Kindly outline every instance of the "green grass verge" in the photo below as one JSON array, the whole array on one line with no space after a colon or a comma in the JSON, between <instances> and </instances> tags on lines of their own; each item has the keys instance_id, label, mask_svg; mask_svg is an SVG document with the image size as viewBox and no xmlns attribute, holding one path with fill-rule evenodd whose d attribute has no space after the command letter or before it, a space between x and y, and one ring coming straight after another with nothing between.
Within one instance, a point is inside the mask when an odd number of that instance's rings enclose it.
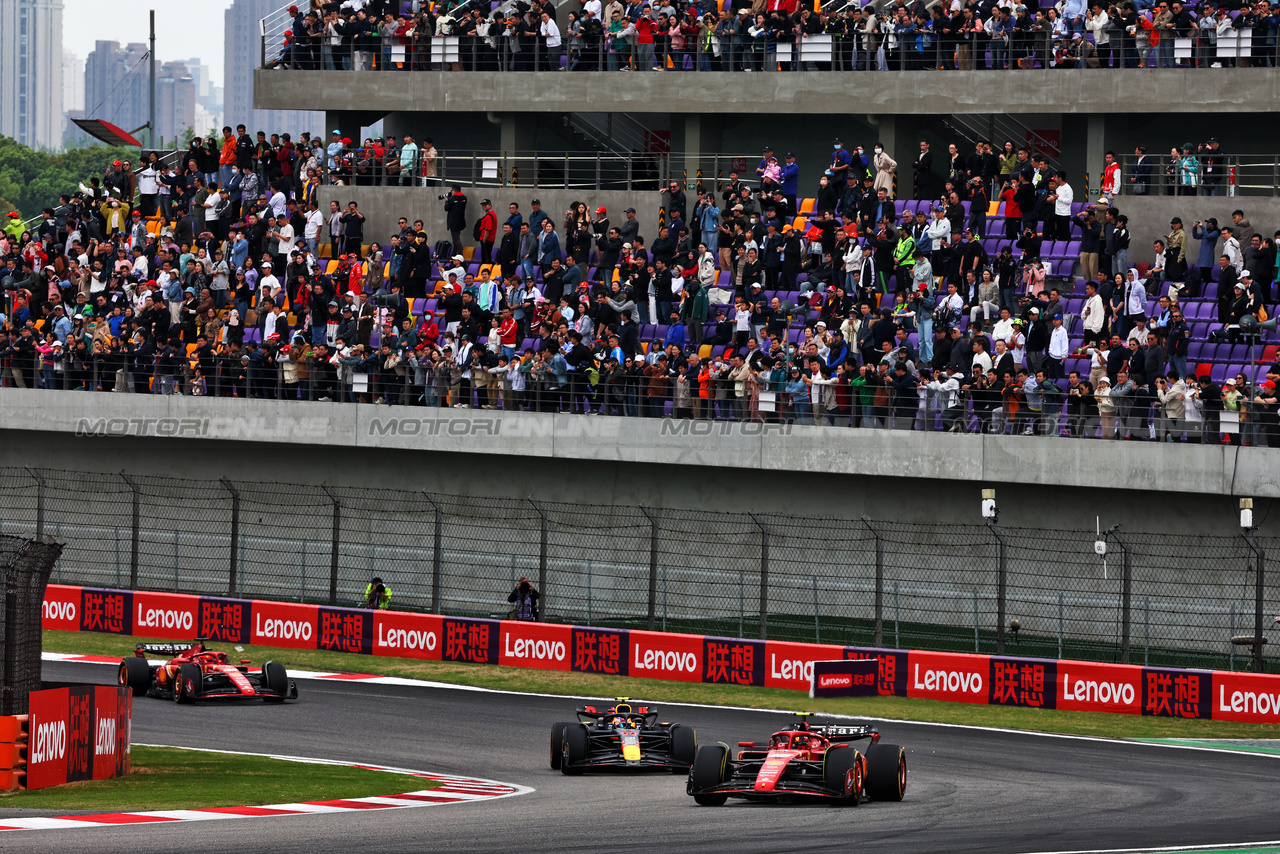
<instances>
[{"instance_id":1,"label":"green grass verge","mask_svg":"<svg viewBox=\"0 0 1280 854\"><path fill-rule=\"evenodd\" d=\"M844 699L811 699L801 692L782 689L703 684L569 672L552 672L510 667L363 656L322 651L246 646L243 655L257 663L272 658L293 669L371 673L514 691L582 696L634 696L658 702L681 702L777 709L810 709L814 711L915 721L928 721L1107 737L1140 738L1280 738L1280 725L1250 724L1224 721L1190 720L996 706L981 706L932 700L891 697ZM52 652L109 655L131 654L134 642L157 642L165 639L133 638L107 634L45 631L43 649ZM300 686L300 697L305 701L306 685Z\"/></svg>"},{"instance_id":2,"label":"green grass verge","mask_svg":"<svg viewBox=\"0 0 1280 854\"><path fill-rule=\"evenodd\" d=\"M58 787L0 795L0 808L38 810L150 810L273 804L390 795L436 787L440 784L414 776L344 766L302 763L261 757L162 747L133 746L131 754L132 772L124 778L77 782Z\"/></svg>"}]
</instances>

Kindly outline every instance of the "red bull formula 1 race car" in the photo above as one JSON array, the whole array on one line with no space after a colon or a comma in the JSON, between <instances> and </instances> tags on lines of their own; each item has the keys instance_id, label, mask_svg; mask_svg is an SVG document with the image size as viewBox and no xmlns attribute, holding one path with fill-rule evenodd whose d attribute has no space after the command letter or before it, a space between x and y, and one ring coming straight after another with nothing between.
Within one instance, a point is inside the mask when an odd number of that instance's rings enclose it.
<instances>
[{"instance_id":1,"label":"red bull formula 1 race car","mask_svg":"<svg viewBox=\"0 0 1280 854\"><path fill-rule=\"evenodd\" d=\"M206 699L260 699L266 702L280 702L298 697L296 683L289 678L283 665L273 661L266 661L259 670L250 668L250 661L245 659L236 664L229 663L227 654L206 648L201 638L193 642L138 644L133 657L122 659L118 676L119 684L131 688L135 696L148 695L181 703L190 703ZM165 664L153 665L147 659L148 653L172 656Z\"/></svg>"},{"instance_id":2,"label":"red bull formula 1 race car","mask_svg":"<svg viewBox=\"0 0 1280 854\"><path fill-rule=\"evenodd\" d=\"M864 794L875 800L900 801L904 796L907 773L905 751L901 746L880 743L880 734L870 726L812 726L807 719L812 713L797 713L798 719L788 728L774 733L765 744L740 741L736 760L727 744L721 743L699 747L688 779L687 792L702 806L722 806L729 797L758 801L781 802L825 801L833 805L856 806ZM865 754L852 746L851 742L870 739Z\"/></svg>"},{"instance_id":3,"label":"red bull formula 1 race car","mask_svg":"<svg viewBox=\"0 0 1280 854\"><path fill-rule=\"evenodd\" d=\"M627 698L617 698L614 705L602 711L593 706L577 708L578 721L553 723L550 745L550 766L567 775L579 775L588 770L665 770L679 774L686 773L692 765L697 748L694 728L677 723L660 722L656 706L635 705Z\"/></svg>"}]
</instances>

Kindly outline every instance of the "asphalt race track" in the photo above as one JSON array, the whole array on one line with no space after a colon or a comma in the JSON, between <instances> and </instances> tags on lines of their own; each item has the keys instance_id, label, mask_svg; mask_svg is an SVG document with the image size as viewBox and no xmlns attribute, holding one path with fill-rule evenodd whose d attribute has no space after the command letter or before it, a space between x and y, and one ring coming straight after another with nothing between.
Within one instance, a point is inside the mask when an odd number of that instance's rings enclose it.
<instances>
[{"instance_id":1,"label":"asphalt race track","mask_svg":"<svg viewBox=\"0 0 1280 854\"><path fill-rule=\"evenodd\" d=\"M565 777L548 769L548 732L552 720L571 719L572 699L511 696L455 690L307 681L299 681L301 701L281 706L254 705L177 707L171 703L141 697L134 705L133 741L329 758L486 777L533 787L531 794L484 803L362 813L0 834L0 851L261 852L489 852L846 851L851 844L894 852L986 851L1028 852L1227 843L1280 838L1275 806L1280 761L1263 757L905 724L882 724L883 739L908 747L909 774L906 799L898 804L867 802L856 808L765 806L733 801L721 808L698 807L684 792L684 778L670 775ZM673 707L665 718L694 724L700 743L763 737L786 719L772 713ZM110 683L115 670L104 666L45 662L46 680Z\"/></svg>"}]
</instances>

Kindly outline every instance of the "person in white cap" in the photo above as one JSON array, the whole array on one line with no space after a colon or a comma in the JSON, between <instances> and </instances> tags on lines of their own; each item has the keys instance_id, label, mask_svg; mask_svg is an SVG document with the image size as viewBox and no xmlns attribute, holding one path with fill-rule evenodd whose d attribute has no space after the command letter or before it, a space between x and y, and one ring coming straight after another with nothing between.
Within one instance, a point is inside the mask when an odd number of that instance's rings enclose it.
<instances>
[{"instance_id":1,"label":"person in white cap","mask_svg":"<svg viewBox=\"0 0 1280 854\"><path fill-rule=\"evenodd\" d=\"M265 289L270 289L266 291L273 298L278 295L281 287L279 279L274 274L272 261L264 261L261 266L262 270L262 275L257 284L260 294Z\"/></svg>"},{"instance_id":2,"label":"person in white cap","mask_svg":"<svg viewBox=\"0 0 1280 854\"><path fill-rule=\"evenodd\" d=\"M466 275L465 260L461 254L454 254L450 260L451 266L444 270L444 277L447 281L449 273L456 274L457 282L462 282ZM441 265L443 268L443 261Z\"/></svg>"}]
</instances>

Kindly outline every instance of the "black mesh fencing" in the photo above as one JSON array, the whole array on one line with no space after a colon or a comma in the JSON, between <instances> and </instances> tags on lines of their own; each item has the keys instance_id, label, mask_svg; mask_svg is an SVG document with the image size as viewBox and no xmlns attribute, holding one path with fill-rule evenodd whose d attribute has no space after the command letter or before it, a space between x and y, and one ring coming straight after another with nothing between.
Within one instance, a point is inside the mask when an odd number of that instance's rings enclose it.
<instances>
[{"instance_id":1,"label":"black mesh fencing","mask_svg":"<svg viewBox=\"0 0 1280 854\"><path fill-rule=\"evenodd\" d=\"M0 535L0 573L3 577L4 594L0 601L0 652L0 714L11 715L28 713L28 694L41 688L42 660L42 607L45 591L52 569L62 550L61 544L50 540L39 541L26 537Z\"/></svg>"},{"instance_id":2,"label":"black mesh fencing","mask_svg":"<svg viewBox=\"0 0 1280 854\"><path fill-rule=\"evenodd\" d=\"M1269 576L1259 598L1255 547L1274 550L1273 539L1217 536L913 523L605 505L584 500L551 502L403 489L377 489L0 468L0 533L38 533L67 543L51 579L61 583L360 606L370 577L381 576L393 592L392 608L502 618L514 613L507 599L520 577L529 577L542 594L542 617L547 621L783 640L1232 669L1254 666L1255 611L1260 602L1269 628L1280 585Z\"/></svg>"}]
</instances>

